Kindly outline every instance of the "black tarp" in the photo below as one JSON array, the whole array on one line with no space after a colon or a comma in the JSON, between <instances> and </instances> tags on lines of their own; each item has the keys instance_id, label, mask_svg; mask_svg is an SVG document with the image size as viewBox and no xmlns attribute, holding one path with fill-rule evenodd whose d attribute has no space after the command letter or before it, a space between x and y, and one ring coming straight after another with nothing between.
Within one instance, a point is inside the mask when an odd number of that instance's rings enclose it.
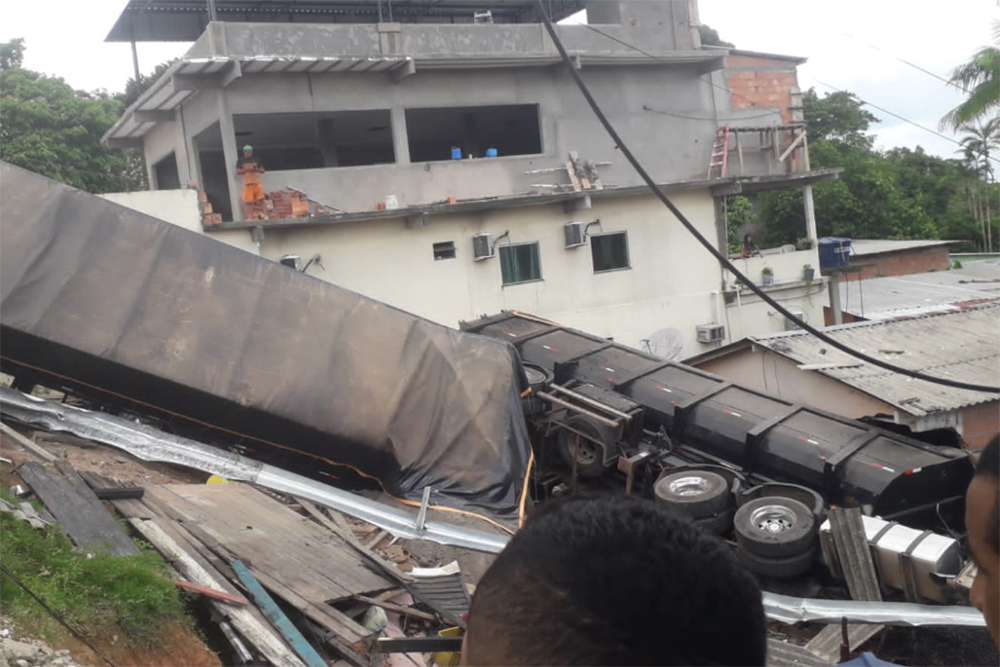
<instances>
[{"instance_id":1,"label":"black tarp","mask_svg":"<svg viewBox=\"0 0 1000 667\"><path fill-rule=\"evenodd\" d=\"M352 467L381 481L390 493L416 499L428 484L445 496L434 503L477 506L499 515L516 511L531 448L520 405L521 368L515 350L507 344L450 329L208 238L7 164L0 164L0 352L6 369L33 371L78 386L88 386L209 425L213 432L237 436L258 448L276 446Z\"/></svg>"}]
</instances>

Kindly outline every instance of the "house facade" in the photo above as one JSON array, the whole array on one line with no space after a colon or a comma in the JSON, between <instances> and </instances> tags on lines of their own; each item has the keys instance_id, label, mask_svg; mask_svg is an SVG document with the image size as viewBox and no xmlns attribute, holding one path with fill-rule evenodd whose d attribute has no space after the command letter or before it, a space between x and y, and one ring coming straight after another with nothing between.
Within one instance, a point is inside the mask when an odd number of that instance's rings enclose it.
<instances>
[{"instance_id":1,"label":"house facade","mask_svg":"<svg viewBox=\"0 0 1000 667\"><path fill-rule=\"evenodd\" d=\"M486 3L393 1L391 18L385 1L315 3L311 16L290 1L285 12L261 9L257 14L217 0L215 21L185 6L186 0L166 0L155 7L132 1L111 33L149 39L191 37L193 47L134 104L104 138L108 145L141 147L154 191L174 191L194 183L211 208L203 232L214 236L241 231L259 253L276 261L288 255L323 258L309 273L448 325L501 309L522 309L669 357L687 356L745 335L785 329L786 323L735 282L651 195L600 126L573 83L530 2L503 3L496 12ZM749 53L738 60L741 72L727 71L727 50L699 48L696 3L637 0L578 2L547 2L556 20L586 8L588 25L558 25L559 34L596 98L642 162L704 236L723 249L727 247L726 195L771 188L802 187L837 175L810 169L794 76L773 81L784 95L755 85L734 92L729 84L752 67L793 69L799 60ZM791 248L740 261L752 281L771 268L774 291L814 323L822 319L822 278L805 280L804 265L819 266L816 251ZM250 144L265 166L263 189L298 193L310 203L295 216L246 216L235 166L243 144ZM810 197L804 237L816 239ZM728 164L711 167L712 154L722 152Z\"/></svg>"}]
</instances>

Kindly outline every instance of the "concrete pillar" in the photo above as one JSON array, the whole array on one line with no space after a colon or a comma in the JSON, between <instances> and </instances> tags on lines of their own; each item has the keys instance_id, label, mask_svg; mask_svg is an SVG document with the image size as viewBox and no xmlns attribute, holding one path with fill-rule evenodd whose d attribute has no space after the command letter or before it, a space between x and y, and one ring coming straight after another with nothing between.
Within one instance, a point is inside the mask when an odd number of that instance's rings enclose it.
<instances>
[{"instance_id":1,"label":"concrete pillar","mask_svg":"<svg viewBox=\"0 0 1000 667\"><path fill-rule=\"evenodd\" d=\"M201 190L204 186L197 178L192 169L191 147L189 139L185 135L185 126L182 107L178 107L175 111L174 127L175 133L175 157L177 165L179 181L181 188L185 188L189 183L196 183Z\"/></svg>"},{"instance_id":2,"label":"concrete pillar","mask_svg":"<svg viewBox=\"0 0 1000 667\"><path fill-rule=\"evenodd\" d=\"M228 103L225 89L217 91L218 99L219 124L229 187L230 199L234 221L243 221L242 192L242 184L241 179L235 172L236 164L239 156L233 120L228 108Z\"/></svg>"},{"instance_id":3,"label":"concrete pillar","mask_svg":"<svg viewBox=\"0 0 1000 667\"><path fill-rule=\"evenodd\" d=\"M803 186L803 195L807 237L812 243L814 248L818 248L818 238L814 207L813 192L811 184Z\"/></svg>"},{"instance_id":4,"label":"concrete pillar","mask_svg":"<svg viewBox=\"0 0 1000 667\"><path fill-rule=\"evenodd\" d=\"M391 116L390 120L395 158L396 163L402 165L407 165L411 163L405 117L405 109L402 107L393 107L391 110Z\"/></svg>"},{"instance_id":5,"label":"concrete pillar","mask_svg":"<svg viewBox=\"0 0 1000 667\"><path fill-rule=\"evenodd\" d=\"M843 319L841 305L839 285L840 279L839 273L834 273L828 284L830 306L834 325L838 325L843 324Z\"/></svg>"}]
</instances>

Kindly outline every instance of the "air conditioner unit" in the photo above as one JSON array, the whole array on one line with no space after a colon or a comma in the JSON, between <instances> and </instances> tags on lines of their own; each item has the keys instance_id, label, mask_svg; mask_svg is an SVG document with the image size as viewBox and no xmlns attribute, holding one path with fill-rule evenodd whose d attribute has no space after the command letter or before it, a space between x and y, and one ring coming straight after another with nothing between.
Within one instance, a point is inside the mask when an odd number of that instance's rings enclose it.
<instances>
[{"instance_id":1,"label":"air conditioner unit","mask_svg":"<svg viewBox=\"0 0 1000 667\"><path fill-rule=\"evenodd\" d=\"M565 240L565 248L571 248L578 247L586 244L586 228L583 222L569 222L564 226Z\"/></svg>"},{"instance_id":2,"label":"air conditioner unit","mask_svg":"<svg viewBox=\"0 0 1000 667\"><path fill-rule=\"evenodd\" d=\"M279 262L281 264L297 271L301 270L301 258L299 255L290 254L282 256Z\"/></svg>"},{"instance_id":3,"label":"air conditioner unit","mask_svg":"<svg viewBox=\"0 0 1000 667\"><path fill-rule=\"evenodd\" d=\"M699 325L696 327L698 343L711 343L721 341L725 339L725 325L707 324L705 325Z\"/></svg>"},{"instance_id":4,"label":"air conditioner unit","mask_svg":"<svg viewBox=\"0 0 1000 667\"><path fill-rule=\"evenodd\" d=\"M494 257L494 248L493 235L489 233L478 233L473 236L473 245L474 261L480 261Z\"/></svg>"}]
</instances>

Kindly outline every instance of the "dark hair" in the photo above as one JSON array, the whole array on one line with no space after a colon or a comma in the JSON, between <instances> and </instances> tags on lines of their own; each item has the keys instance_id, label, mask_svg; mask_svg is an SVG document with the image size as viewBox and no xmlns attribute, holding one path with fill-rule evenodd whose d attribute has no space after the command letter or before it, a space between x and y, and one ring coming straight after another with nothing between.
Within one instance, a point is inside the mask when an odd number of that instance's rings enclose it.
<instances>
[{"instance_id":1,"label":"dark hair","mask_svg":"<svg viewBox=\"0 0 1000 667\"><path fill-rule=\"evenodd\" d=\"M748 243L752 241L752 235L748 233L744 235L743 243Z\"/></svg>"},{"instance_id":2,"label":"dark hair","mask_svg":"<svg viewBox=\"0 0 1000 667\"><path fill-rule=\"evenodd\" d=\"M982 451L975 473L976 477L988 477L1000 482L1000 435L998 433ZM994 505L986 538L987 543L995 552L1000 553L1000 492Z\"/></svg>"},{"instance_id":3,"label":"dark hair","mask_svg":"<svg viewBox=\"0 0 1000 667\"><path fill-rule=\"evenodd\" d=\"M478 584L471 606L467 652L470 664L577 665L763 665L766 653L765 619L759 586L722 541L653 502L625 496L571 499L547 502L513 538Z\"/></svg>"}]
</instances>

